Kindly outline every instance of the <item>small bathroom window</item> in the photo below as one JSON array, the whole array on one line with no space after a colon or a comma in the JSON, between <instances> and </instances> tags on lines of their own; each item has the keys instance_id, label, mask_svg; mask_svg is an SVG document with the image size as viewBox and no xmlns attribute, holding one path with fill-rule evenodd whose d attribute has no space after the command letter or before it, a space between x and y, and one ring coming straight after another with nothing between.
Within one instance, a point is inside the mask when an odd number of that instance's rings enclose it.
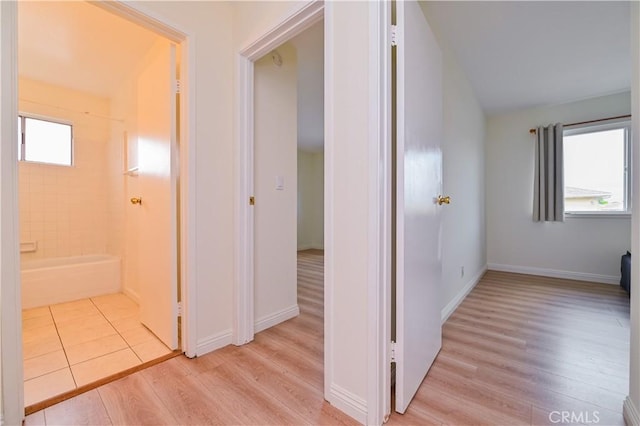
<instances>
[{"instance_id":1,"label":"small bathroom window","mask_svg":"<svg viewBox=\"0 0 640 426\"><path fill-rule=\"evenodd\" d=\"M18 115L19 145L19 160L24 161L58 165L71 166L73 158L73 133L71 124L54 121L47 119L31 117L23 115Z\"/></svg>"}]
</instances>

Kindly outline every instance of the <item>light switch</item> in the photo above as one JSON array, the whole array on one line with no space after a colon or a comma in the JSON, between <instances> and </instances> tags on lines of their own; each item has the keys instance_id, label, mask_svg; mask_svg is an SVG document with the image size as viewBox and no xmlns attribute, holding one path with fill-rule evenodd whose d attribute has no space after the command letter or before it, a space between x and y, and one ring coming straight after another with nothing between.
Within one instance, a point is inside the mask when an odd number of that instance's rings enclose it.
<instances>
[{"instance_id":1,"label":"light switch","mask_svg":"<svg viewBox=\"0 0 640 426\"><path fill-rule=\"evenodd\" d=\"M275 189L278 190L284 190L284 180L283 176L276 176L276 185Z\"/></svg>"}]
</instances>

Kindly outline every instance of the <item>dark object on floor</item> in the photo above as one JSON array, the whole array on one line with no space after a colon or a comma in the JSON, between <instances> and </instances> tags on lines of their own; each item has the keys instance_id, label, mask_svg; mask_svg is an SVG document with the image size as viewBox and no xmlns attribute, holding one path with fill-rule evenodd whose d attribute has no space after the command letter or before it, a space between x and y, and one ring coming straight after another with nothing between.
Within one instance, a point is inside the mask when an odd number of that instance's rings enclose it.
<instances>
[{"instance_id":1,"label":"dark object on floor","mask_svg":"<svg viewBox=\"0 0 640 426\"><path fill-rule=\"evenodd\" d=\"M621 257L621 275L620 286L624 289L629 293L630 293L631 264L631 254L628 250L627 253Z\"/></svg>"}]
</instances>

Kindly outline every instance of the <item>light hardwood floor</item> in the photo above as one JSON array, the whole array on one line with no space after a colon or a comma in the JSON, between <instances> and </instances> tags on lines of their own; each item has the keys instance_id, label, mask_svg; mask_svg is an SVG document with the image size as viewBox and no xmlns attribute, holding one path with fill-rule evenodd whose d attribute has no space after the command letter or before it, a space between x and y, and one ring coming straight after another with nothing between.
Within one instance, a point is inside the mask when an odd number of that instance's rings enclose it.
<instances>
[{"instance_id":1,"label":"light hardwood floor","mask_svg":"<svg viewBox=\"0 0 640 426\"><path fill-rule=\"evenodd\" d=\"M585 423L593 423L596 417L602 425L622 424L621 405L627 391L629 298L615 286L601 285L494 272L489 272L445 324L443 330L443 348L405 415L392 414L389 424L460 424L553 424L555 412L572 411ZM255 341L242 347L230 346L193 360L177 357L33 414L27 418L26 425L49 424L356 424L353 420L323 401L323 252L307 251L299 254L298 280L300 316L256 335Z\"/></svg>"}]
</instances>

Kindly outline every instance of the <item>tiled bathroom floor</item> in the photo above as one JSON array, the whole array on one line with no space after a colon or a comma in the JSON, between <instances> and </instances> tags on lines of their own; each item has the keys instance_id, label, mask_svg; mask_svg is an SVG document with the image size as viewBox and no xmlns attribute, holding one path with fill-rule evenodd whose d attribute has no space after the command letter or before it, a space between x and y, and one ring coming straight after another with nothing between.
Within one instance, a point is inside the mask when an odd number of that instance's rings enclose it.
<instances>
[{"instance_id":1,"label":"tiled bathroom floor","mask_svg":"<svg viewBox=\"0 0 640 426\"><path fill-rule=\"evenodd\" d=\"M139 309L137 304L124 294L119 293L31 309L23 310L23 334L25 405L28 406L172 352L139 322Z\"/></svg>"}]
</instances>

